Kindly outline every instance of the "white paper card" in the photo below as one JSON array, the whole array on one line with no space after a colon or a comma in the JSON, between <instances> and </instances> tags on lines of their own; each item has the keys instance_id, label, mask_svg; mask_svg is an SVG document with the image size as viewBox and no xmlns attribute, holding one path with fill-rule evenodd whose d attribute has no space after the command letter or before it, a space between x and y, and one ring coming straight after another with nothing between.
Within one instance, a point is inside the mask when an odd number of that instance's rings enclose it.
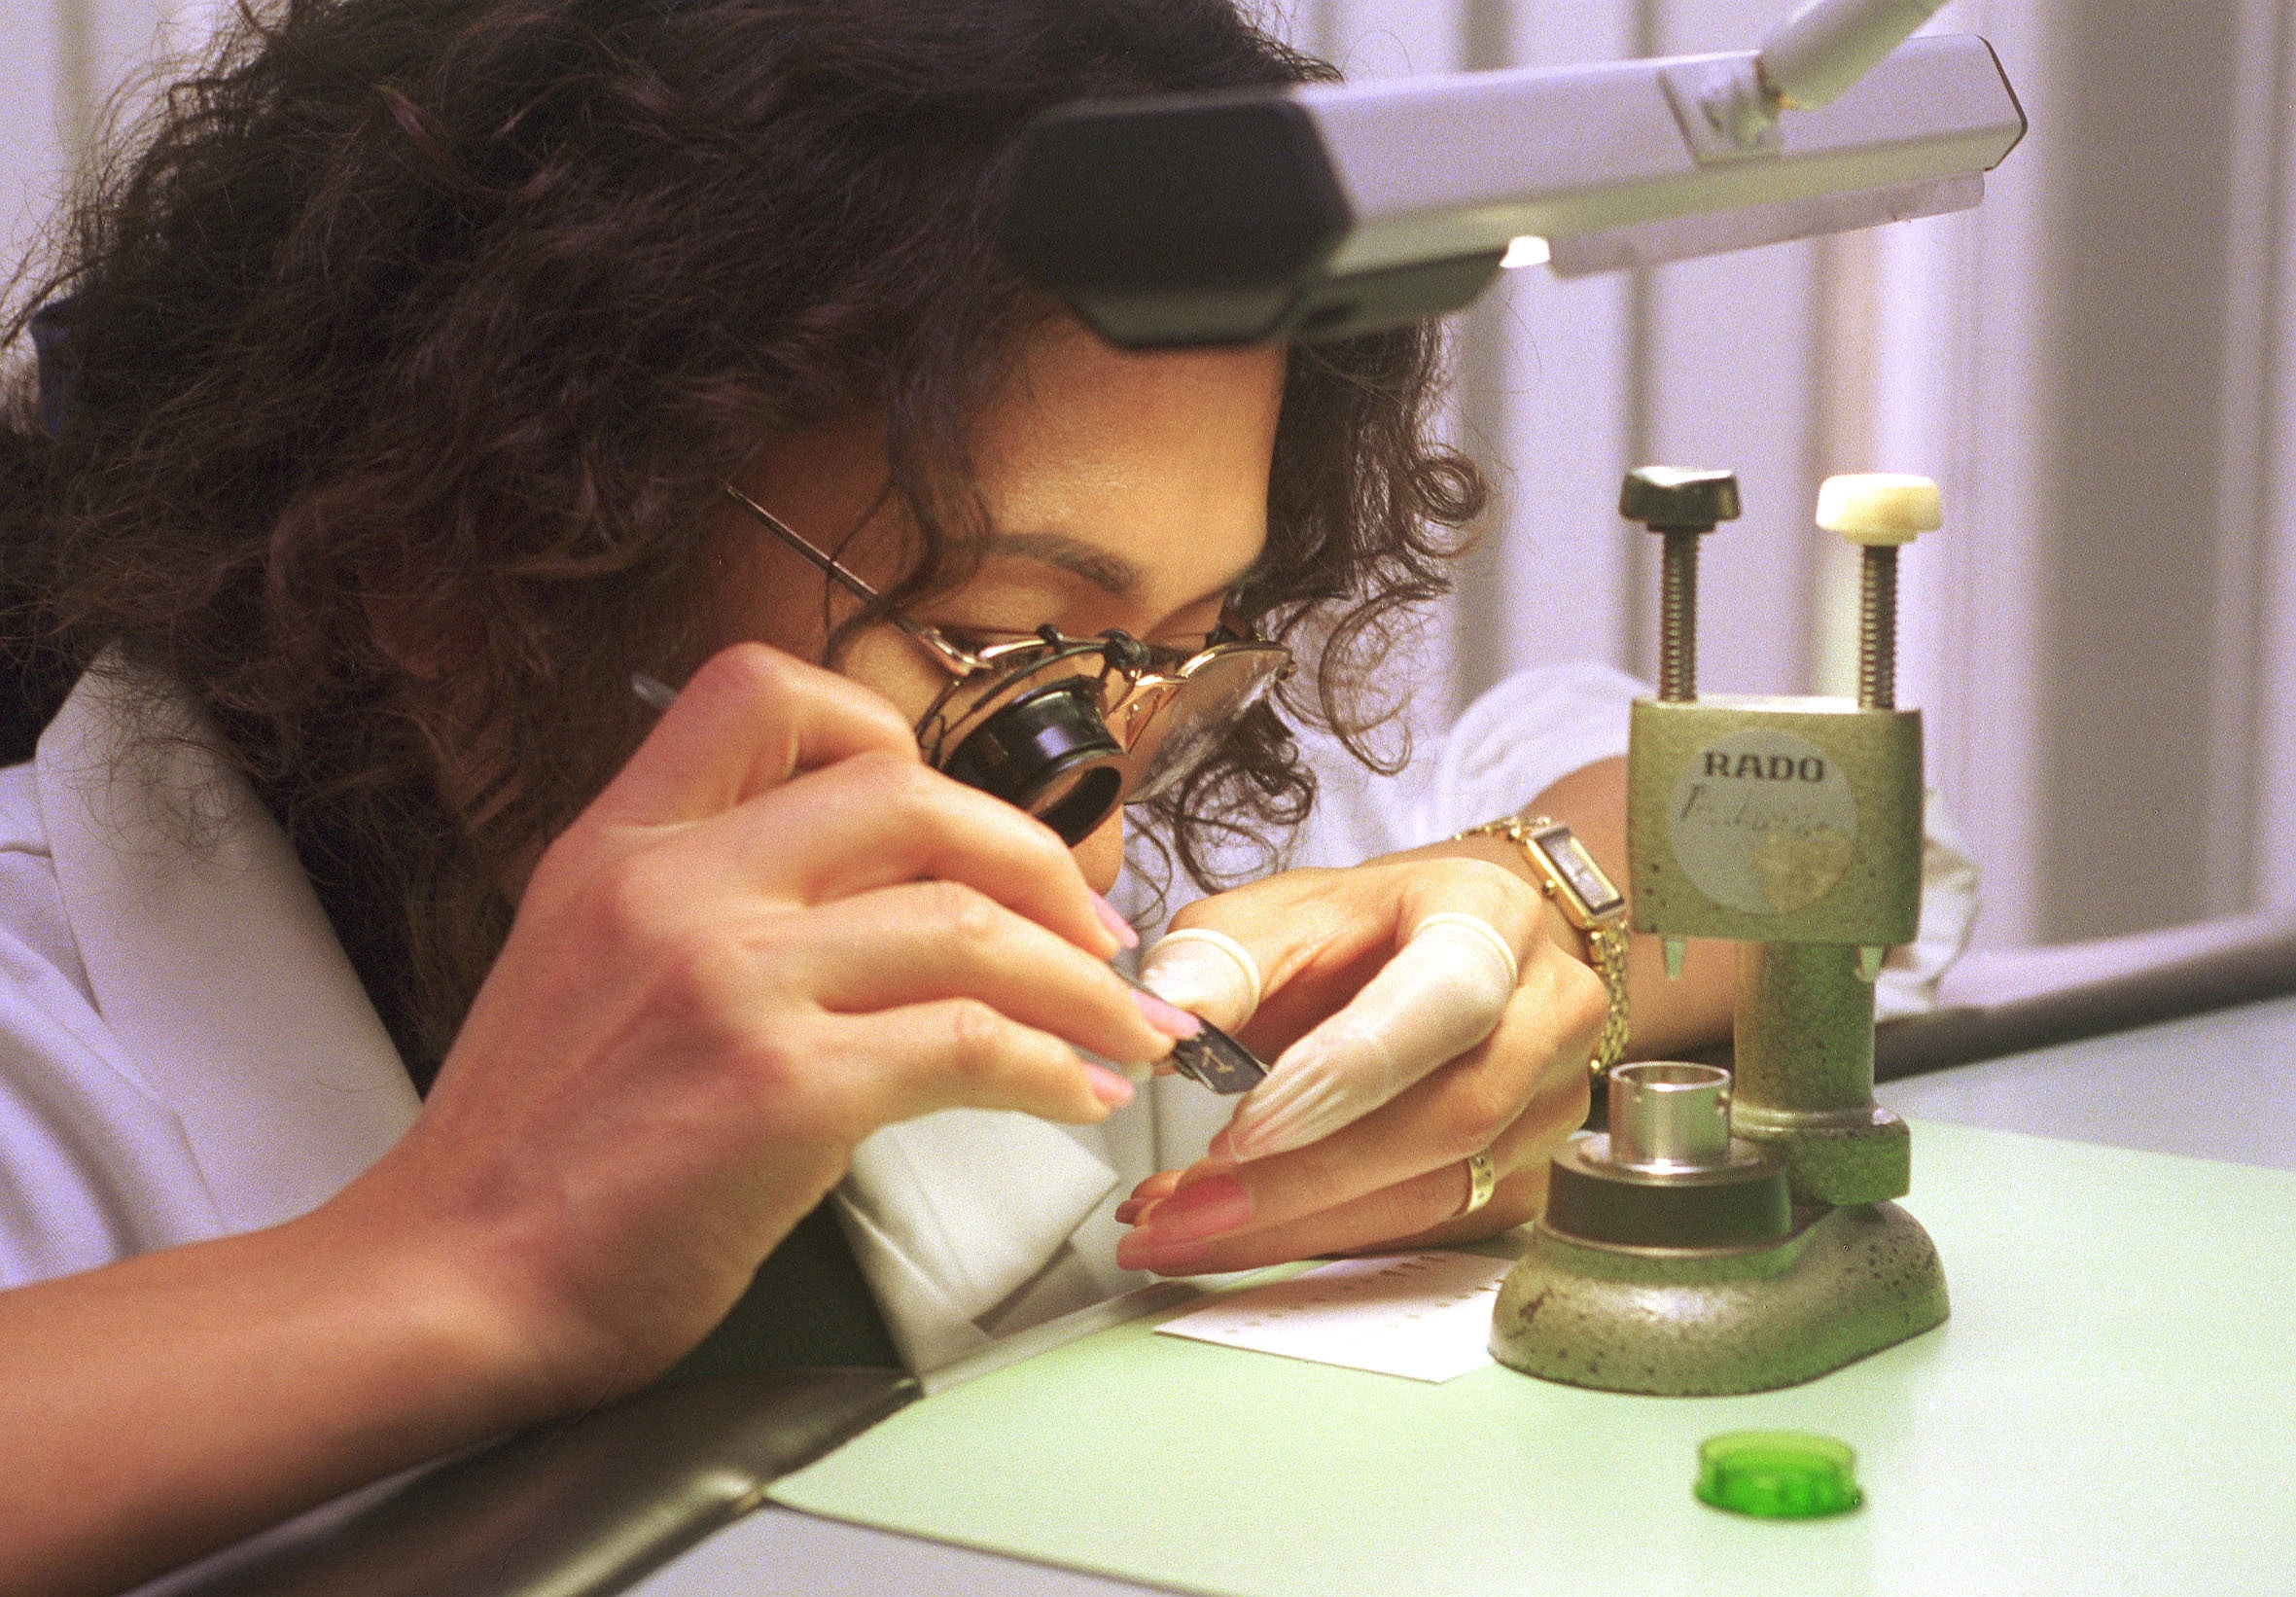
<instances>
[{"instance_id":1,"label":"white paper card","mask_svg":"<svg viewBox=\"0 0 2296 1597\"><path fill-rule=\"evenodd\" d=\"M1487 1348L1494 1299L1510 1260L1447 1251L1343 1260L1282 1282L1231 1294L1203 1308L1162 1323L1157 1331L1219 1344L1432 1382L1445 1381L1493 1362Z\"/></svg>"}]
</instances>

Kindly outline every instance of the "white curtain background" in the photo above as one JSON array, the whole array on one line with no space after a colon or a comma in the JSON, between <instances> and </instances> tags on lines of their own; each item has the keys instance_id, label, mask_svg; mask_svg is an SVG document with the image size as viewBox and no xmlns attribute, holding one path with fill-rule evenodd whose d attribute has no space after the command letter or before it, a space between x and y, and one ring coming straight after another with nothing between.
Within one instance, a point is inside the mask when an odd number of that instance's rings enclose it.
<instances>
[{"instance_id":1,"label":"white curtain background","mask_svg":"<svg viewBox=\"0 0 2296 1597\"><path fill-rule=\"evenodd\" d=\"M1499 475L1502 497L1437 649L1461 697L1519 664L1586 655L1654 671L1654 565L1645 536L1614 515L1620 472L1646 461L1737 470L1748 515L1704 544L1700 682L1714 691L1840 691L1854 676L1854 563L1810 523L1818 480L1835 471L1912 470L1942 481L1949 525L1904 555L1898 701L1925 708L1931 777L1963 822L1987 870L1980 943L2014 949L2218 919L2296 915L2296 393L2291 94L2296 20L2280 0L1956 0L1930 25L1992 40L2032 124L1972 213L1570 285L1525 270L1459 321L1461 435ZM1291 39L1362 78L1751 46L1794 0L1290 0L1276 13Z\"/></svg>"},{"instance_id":2,"label":"white curtain background","mask_svg":"<svg viewBox=\"0 0 2296 1597\"><path fill-rule=\"evenodd\" d=\"M1988 872L1980 942L2004 950L2234 917L2296 916L2296 264L2288 225L2296 197L2296 19L2279 0L1955 0L1930 26L1985 34L1997 50L2033 124L1975 212L1572 285L1524 270L1458 320L1457 431L1498 479L1499 499L1455 601L1432 618L1417 662L1458 701L1524 663L1593 657L1647 673L1654 659L1654 565L1645 536L1613 513L1622 470L1650 461L1737 470L1748 515L1706 543L1700 683L1715 691L1837 689L1852 671L1853 566L1810 525L1817 481L1837 470L1911 470L1941 479L1949 525L1905 555L1898 694L1926 713L1931 778L1957 810ZM1792 0L1278 0L1275 25L1359 79L1748 46L1790 10ZM160 50L203 37L223 0L8 0L0 9L0 213L12 263L35 245L109 95Z\"/></svg>"}]
</instances>

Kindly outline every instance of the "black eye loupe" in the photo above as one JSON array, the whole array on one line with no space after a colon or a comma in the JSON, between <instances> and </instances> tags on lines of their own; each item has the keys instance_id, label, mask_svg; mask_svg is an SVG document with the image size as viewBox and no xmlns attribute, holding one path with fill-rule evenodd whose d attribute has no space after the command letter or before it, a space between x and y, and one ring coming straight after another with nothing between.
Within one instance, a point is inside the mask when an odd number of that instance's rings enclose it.
<instances>
[{"instance_id":1,"label":"black eye loupe","mask_svg":"<svg viewBox=\"0 0 2296 1597\"><path fill-rule=\"evenodd\" d=\"M1120 765L1126 755L1100 716L1097 685L1086 679L1074 679L1032 690L988 716L941 763L945 774L1026 810L1050 827L1072 847L1097 829L1119 802L1123 785Z\"/></svg>"}]
</instances>

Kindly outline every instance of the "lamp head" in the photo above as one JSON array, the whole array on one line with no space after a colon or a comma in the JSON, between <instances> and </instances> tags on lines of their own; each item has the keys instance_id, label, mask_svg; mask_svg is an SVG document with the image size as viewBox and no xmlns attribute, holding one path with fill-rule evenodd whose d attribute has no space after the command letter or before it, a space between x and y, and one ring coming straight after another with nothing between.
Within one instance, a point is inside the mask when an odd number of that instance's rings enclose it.
<instances>
[{"instance_id":1,"label":"lamp head","mask_svg":"<svg viewBox=\"0 0 2296 1597\"><path fill-rule=\"evenodd\" d=\"M1965 207L2025 130L2025 118L1989 46L1974 36L1929 36L1906 41L1820 110L1800 111L1744 143L1710 114L1716 85L1759 80L1756 52L1378 82L1205 92L1064 107L1038 121L1025 136L1002 244L1026 277L1060 296L1114 344L1145 347L1341 337L1460 309L1487 288L1504 264L1543 260L1563 277L1746 247Z\"/></svg>"}]
</instances>

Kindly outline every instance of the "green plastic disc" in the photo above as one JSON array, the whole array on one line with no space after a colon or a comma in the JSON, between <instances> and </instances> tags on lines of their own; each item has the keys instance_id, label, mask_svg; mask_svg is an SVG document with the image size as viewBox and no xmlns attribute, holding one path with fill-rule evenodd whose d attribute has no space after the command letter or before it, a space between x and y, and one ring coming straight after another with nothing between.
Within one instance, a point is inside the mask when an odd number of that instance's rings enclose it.
<instances>
[{"instance_id":1,"label":"green plastic disc","mask_svg":"<svg viewBox=\"0 0 2296 1597\"><path fill-rule=\"evenodd\" d=\"M1856 1508L1864 1499L1854 1475L1854 1453L1848 1445L1828 1437L1800 1432L1740 1432L1710 1437L1699 1446L1700 1467L1694 1492L1699 1500L1719 1508L1755 1517L1792 1519L1823 1517Z\"/></svg>"}]
</instances>

